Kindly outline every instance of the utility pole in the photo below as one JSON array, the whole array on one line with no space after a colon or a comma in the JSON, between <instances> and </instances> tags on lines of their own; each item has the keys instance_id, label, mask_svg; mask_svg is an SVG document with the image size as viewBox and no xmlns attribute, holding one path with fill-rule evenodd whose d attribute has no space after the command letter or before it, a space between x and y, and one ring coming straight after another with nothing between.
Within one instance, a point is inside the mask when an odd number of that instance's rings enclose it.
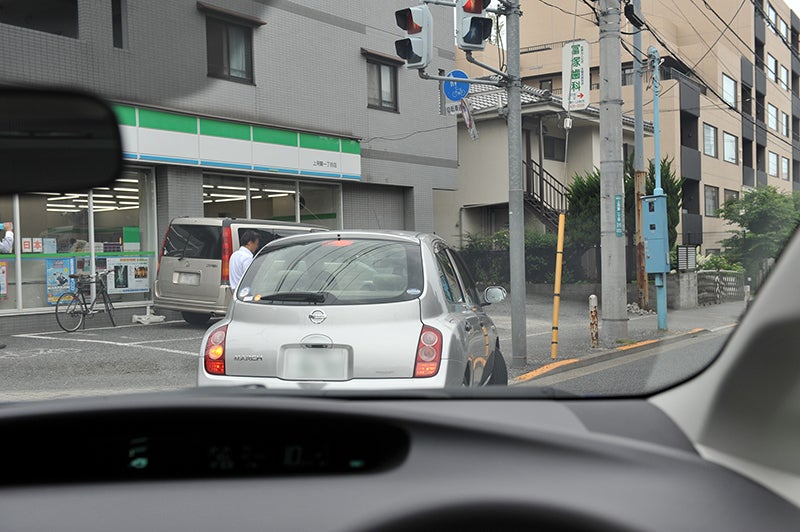
<instances>
[{"instance_id":1,"label":"utility pole","mask_svg":"<svg viewBox=\"0 0 800 532\"><path fill-rule=\"evenodd\" d=\"M646 195L646 173L644 149L643 102L642 71L642 48L641 27L638 27L634 34L633 40L634 46L634 90L635 122L634 165L635 230L636 263L638 296L638 306L643 309L649 308L649 298L648 275L646 271L642 214L642 196ZM641 8L641 0L633 0L634 14L639 16Z\"/></svg>"},{"instance_id":2,"label":"utility pole","mask_svg":"<svg viewBox=\"0 0 800 532\"><path fill-rule=\"evenodd\" d=\"M660 94L660 59L658 50L651 45L648 50L648 57L652 60L653 76L654 132L654 146L655 186L653 196L661 200L661 208L657 211L660 215L661 220L659 226L661 239L665 244L668 240L666 202L666 197L662 188L660 156L660 137L659 133L660 123ZM656 279L658 324L658 330L667 330L667 312L666 273L669 269L669 263L668 256L665 256L665 264L661 271L655 273Z\"/></svg>"},{"instance_id":3,"label":"utility pole","mask_svg":"<svg viewBox=\"0 0 800 532\"><path fill-rule=\"evenodd\" d=\"M627 338L628 332L624 221L624 200L622 146L621 52L620 31L621 13L619 0L600 0L599 26L600 68L600 137L601 207L600 226L601 232L602 304L602 341L608 347L616 346L617 340Z\"/></svg>"},{"instance_id":4,"label":"utility pole","mask_svg":"<svg viewBox=\"0 0 800 532\"><path fill-rule=\"evenodd\" d=\"M524 368L527 364L527 340L525 260L524 217L524 196L522 174L522 147L520 56L520 13L519 0L510 0L506 8L508 59L507 69L508 81L508 155L509 177L509 232L512 346L512 368Z\"/></svg>"}]
</instances>

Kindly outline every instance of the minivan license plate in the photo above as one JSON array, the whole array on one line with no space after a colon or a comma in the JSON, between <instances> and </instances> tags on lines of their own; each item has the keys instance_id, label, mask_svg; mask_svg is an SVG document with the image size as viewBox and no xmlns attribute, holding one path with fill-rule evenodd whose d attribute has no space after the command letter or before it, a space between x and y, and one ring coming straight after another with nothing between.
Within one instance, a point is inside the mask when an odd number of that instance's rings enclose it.
<instances>
[{"instance_id":1,"label":"minivan license plate","mask_svg":"<svg viewBox=\"0 0 800 532\"><path fill-rule=\"evenodd\" d=\"M294 380L346 380L348 376L348 353L346 349L336 348L315 348L311 349L297 348L290 348L285 350L284 378Z\"/></svg>"},{"instance_id":2,"label":"minivan license plate","mask_svg":"<svg viewBox=\"0 0 800 532\"><path fill-rule=\"evenodd\" d=\"M192 272L176 272L176 278L172 281L176 284L189 285L198 286L200 283L200 274Z\"/></svg>"}]
</instances>

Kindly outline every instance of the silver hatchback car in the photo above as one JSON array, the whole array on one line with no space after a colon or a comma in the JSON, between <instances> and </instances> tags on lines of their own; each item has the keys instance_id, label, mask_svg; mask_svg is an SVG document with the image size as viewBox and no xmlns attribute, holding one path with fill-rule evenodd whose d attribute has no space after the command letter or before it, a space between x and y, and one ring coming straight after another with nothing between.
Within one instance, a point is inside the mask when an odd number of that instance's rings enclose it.
<instances>
[{"instance_id":1,"label":"silver hatchback car","mask_svg":"<svg viewBox=\"0 0 800 532\"><path fill-rule=\"evenodd\" d=\"M257 255L244 276L225 319L209 329L203 339L198 376L199 386L254 384L276 389L339 389L356 390L430 388L507 384L508 374L494 325L482 306L502 300L507 294L502 287L489 287L480 295L462 259L439 236L409 232L348 231L318 233L289 237L269 243Z\"/></svg>"}]
</instances>

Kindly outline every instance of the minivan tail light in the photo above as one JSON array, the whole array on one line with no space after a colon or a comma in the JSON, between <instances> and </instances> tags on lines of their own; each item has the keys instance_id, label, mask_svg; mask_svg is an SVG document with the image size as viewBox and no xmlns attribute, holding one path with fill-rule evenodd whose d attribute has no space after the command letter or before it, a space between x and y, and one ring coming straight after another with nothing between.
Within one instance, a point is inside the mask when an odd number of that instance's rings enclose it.
<instances>
[{"instance_id":1,"label":"minivan tail light","mask_svg":"<svg viewBox=\"0 0 800 532\"><path fill-rule=\"evenodd\" d=\"M223 227L222 234L222 254L221 277L222 283L229 283L229 264L230 258L233 252L232 235L230 226Z\"/></svg>"},{"instance_id":2,"label":"minivan tail light","mask_svg":"<svg viewBox=\"0 0 800 532\"><path fill-rule=\"evenodd\" d=\"M209 336L204 349L204 365L207 373L215 375L225 375L225 349L227 330L227 324L211 332Z\"/></svg>"},{"instance_id":3,"label":"minivan tail light","mask_svg":"<svg viewBox=\"0 0 800 532\"><path fill-rule=\"evenodd\" d=\"M440 366L442 351L442 336L441 332L430 326L424 325L419 338L414 371L414 377L418 378L431 377L437 374Z\"/></svg>"},{"instance_id":4,"label":"minivan tail light","mask_svg":"<svg viewBox=\"0 0 800 532\"><path fill-rule=\"evenodd\" d=\"M164 249L166 245L167 237L169 233L169 226L165 232L159 252L157 266L157 278L160 271L160 268L161 262L163 255Z\"/></svg>"}]
</instances>

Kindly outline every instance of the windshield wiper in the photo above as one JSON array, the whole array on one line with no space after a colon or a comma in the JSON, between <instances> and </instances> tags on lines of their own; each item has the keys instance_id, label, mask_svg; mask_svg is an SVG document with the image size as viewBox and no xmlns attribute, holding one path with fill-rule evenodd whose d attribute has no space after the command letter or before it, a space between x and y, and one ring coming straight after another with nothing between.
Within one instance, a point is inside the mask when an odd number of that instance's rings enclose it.
<instances>
[{"instance_id":1,"label":"windshield wiper","mask_svg":"<svg viewBox=\"0 0 800 532\"><path fill-rule=\"evenodd\" d=\"M277 293L261 296L260 301L284 301L297 302L322 303L327 299L327 293L323 292L280 292L282 293Z\"/></svg>"}]
</instances>

